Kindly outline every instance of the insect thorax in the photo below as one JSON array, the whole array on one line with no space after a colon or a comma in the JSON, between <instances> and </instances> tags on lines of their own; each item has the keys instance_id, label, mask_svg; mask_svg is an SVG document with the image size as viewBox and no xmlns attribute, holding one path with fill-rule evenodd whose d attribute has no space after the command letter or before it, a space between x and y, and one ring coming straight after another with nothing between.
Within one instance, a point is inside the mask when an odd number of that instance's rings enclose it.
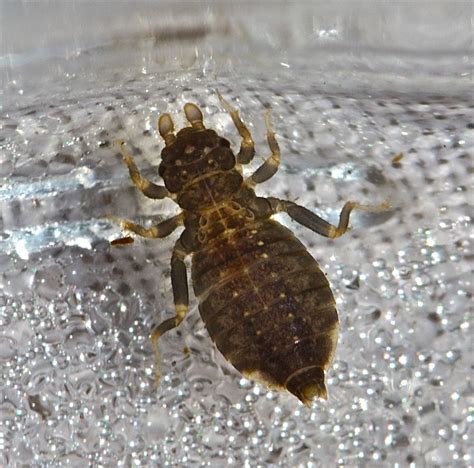
<instances>
[{"instance_id":1,"label":"insect thorax","mask_svg":"<svg viewBox=\"0 0 474 468\"><path fill-rule=\"evenodd\" d=\"M187 127L178 132L175 142L164 148L161 154L162 160L159 168L159 172L168 190L177 195L176 201L184 209L192 211L200 211L223 201L229 198L238 191L242 184L242 176L236 168L236 159L231 149L229 141L217 135L215 131L209 129L199 130Z\"/></svg>"}]
</instances>

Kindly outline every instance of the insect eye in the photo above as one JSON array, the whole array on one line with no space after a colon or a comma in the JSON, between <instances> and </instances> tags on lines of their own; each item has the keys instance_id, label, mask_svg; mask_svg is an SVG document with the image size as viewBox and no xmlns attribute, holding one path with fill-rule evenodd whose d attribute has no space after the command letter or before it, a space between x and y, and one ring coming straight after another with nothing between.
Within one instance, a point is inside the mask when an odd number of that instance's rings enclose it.
<instances>
[{"instance_id":1,"label":"insect eye","mask_svg":"<svg viewBox=\"0 0 474 468\"><path fill-rule=\"evenodd\" d=\"M217 162L213 159L208 159L208 165L212 168L216 168L217 166Z\"/></svg>"},{"instance_id":2,"label":"insect eye","mask_svg":"<svg viewBox=\"0 0 474 468\"><path fill-rule=\"evenodd\" d=\"M188 180L189 176L188 172L186 170L182 170L180 173L180 180L184 182Z\"/></svg>"}]
</instances>

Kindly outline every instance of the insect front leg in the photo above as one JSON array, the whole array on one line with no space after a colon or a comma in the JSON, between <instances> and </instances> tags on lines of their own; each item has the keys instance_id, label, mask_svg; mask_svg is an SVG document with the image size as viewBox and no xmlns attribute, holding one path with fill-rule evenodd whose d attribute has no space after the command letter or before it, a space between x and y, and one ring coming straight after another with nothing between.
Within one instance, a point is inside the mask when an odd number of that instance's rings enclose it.
<instances>
[{"instance_id":1,"label":"insect front leg","mask_svg":"<svg viewBox=\"0 0 474 468\"><path fill-rule=\"evenodd\" d=\"M119 140L118 143L120 151L123 157L124 161L127 166L129 170L130 176L133 182L142 193L146 196L153 199L162 199L168 197L169 193L165 187L157 185L147 179L143 178L140 173L132 157L128 152L125 147L125 143L123 140Z\"/></svg>"},{"instance_id":2,"label":"insect front leg","mask_svg":"<svg viewBox=\"0 0 474 468\"><path fill-rule=\"evenodd\" d=\"M122 219L112 215L105 216L105 218L120 225L122 229L127 230L147 238L162 238L167 236L173 232L178 227L183 223L182 214L179 214L169 219L165 220L158 224L154 225L149 228L145 228L145 227L128 220Z\"/></svg>"},{"instance_id":3,"label":"insect front leg","mask_svg":"<svg viewBox=\"0 0 474 468\"><path fill-rule=\"evenodd\" d=\"M267 158L261 166L257 168L255 172L247 179L247 183L252 186L264 182L272 177L278 170L280 163L280 149L274 134L271 123L271 112L269 108L265 114L265 122L267 130L267 141L271 151L271 155Z\"/></svg>"},{"instance_id":4,"label":"insect front leg","mask_svg":"<svg viewBox=\"0 0 474 468\"><path fill-rule=\"evenodd\" d=\"M255 154L255 146L250 132L246 126L240 118L238 110L229 104L218 91L216 91L220 101L225 109L230 115L232 119L234 124L238 131L242 139L240 150L237 156L237 162L240 164L248 164L253 158Z\"/></svg>"},{"instance_id":5,"label":"insect front leg","mask_svg":"<svg viewBox=\"0 0 474 468\"><path fill-rule=\"evenodd\" d=\"M386 211L390 209L390 205L386 202L376 206L365 205L350 201L345 204L340 213L338 226L333 225L304 207L292 202L271 197L267 199L270 203L273 213L286 212L292 219L313 231L325 237L332 238L336 238L342 236L348 229L349 220L351 212L355 209L374 213Z\"/></svg>"},{"instance_id":6,"label":"insect front leg","mask_svg":"<svg viewBox=\"0 0 474 468\"><path fill-rule=\"evenodd\" d=\"M156 357L156 363L159 363L159 355L158 340L163 334L179 325L187 314L189 301L188 286L186 267L184 261L188 253L184 248L181 240L178 240L174 246L171 261L171 278L176 316L162 322L153 332L151 336L152 342ZM158 381L160 376L158 370L156 373Z\"/></svg>"}]
</instances>

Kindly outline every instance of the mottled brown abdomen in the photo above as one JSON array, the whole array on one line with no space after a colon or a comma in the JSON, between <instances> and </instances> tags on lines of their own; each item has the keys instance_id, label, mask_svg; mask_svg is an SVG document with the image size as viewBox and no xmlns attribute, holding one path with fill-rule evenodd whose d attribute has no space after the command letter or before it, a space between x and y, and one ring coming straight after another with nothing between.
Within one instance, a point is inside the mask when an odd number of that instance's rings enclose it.
<instances>
[{"instance_id":1,"label":"mottled brown abdomen","mask_svg":"<svg viewBox=\"0 0 474 468\"><path fill-rule=\"evenodd\" d=\"M270 386L286 388L304 402L308 402L315 396L326 398L324 374L332 359L337 341L338 322L334 299L327 280L316 261L290 231L275 221L266 219L249 223L239 230L228 230L193 254L193 267L192 271L194 290L200 304L199 309L211 337L225 357L244 375L260 380Z\"/></svg>"}]
</instances>

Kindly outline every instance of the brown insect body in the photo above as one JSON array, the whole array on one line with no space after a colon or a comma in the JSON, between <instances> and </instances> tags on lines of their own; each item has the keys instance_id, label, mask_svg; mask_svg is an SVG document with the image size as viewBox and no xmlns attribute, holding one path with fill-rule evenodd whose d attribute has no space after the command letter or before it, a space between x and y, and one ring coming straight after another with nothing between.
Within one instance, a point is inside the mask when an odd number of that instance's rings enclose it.
<instances>
[{"instance_id":1,"label":"brown insect body","mask_svg":"<svg viewBox=\"0 0 474 468\"><path fill-rule=\"evenodd\" d=\"M182 223L185 228L173 251L171 273L177 317L163 321L153 335L154 342L167 331L179 325L188 310L188 298L185 255L192 254L192 282L202 318L211 337L222 354L244 375L261 381L272 388L287 389L307 405L314 397L327 398L324 373L331 363L337 342L338 320L334 299L327 280L316 261L292 232L271 218L276 212L285 211L295 220L323 236L334 238L342 235L347 229L351 209L382 210L347 202L342 211L338 228L333 226L305 208L284 200L257 197L252 186L268 179L276 172L279 162L279 149L267 118L267 137L272 154L252 176L244 180L241 167L253 158L254 148L250 134L235 110L221 98L243 139L239 154L235 157L229 142L204 126L199 108L192 104L186 104L185 113L192 126L184 128L174 135L174 127L168 113L160 117L159 130L166 143L159 170L166 187L157 186L141 177L130 155L121 148L133 180L143 193L152 198L171 197L182 207L183 213L149 229L121 219L122 227L146 237L164 237Z\"/></svg>"},{"instance_id":2,"label":"brown insect body","mask_svg":"<svg viewBox=\"0 0 474 468\"><path fill-rule=\"evenodd\" d=\"M313 258L289 230L271 219L272 211L270 203L266 199L257 197L251 188L243 185L242 175L236 169L236 160L228 141L218 136L214 131L186 128L178 133L175 142L163 150L159 172L170 192L177 194L177 201L184 210L184 231L180 239L187 251L192 251L192 282L201 315L211 337L224 356L244 375L258 379L273 387L286 388L304 402L315 396L326 397L324 374L336 347L338 324L335 302L326 278Z\"/></svg>"}]
</instances>

